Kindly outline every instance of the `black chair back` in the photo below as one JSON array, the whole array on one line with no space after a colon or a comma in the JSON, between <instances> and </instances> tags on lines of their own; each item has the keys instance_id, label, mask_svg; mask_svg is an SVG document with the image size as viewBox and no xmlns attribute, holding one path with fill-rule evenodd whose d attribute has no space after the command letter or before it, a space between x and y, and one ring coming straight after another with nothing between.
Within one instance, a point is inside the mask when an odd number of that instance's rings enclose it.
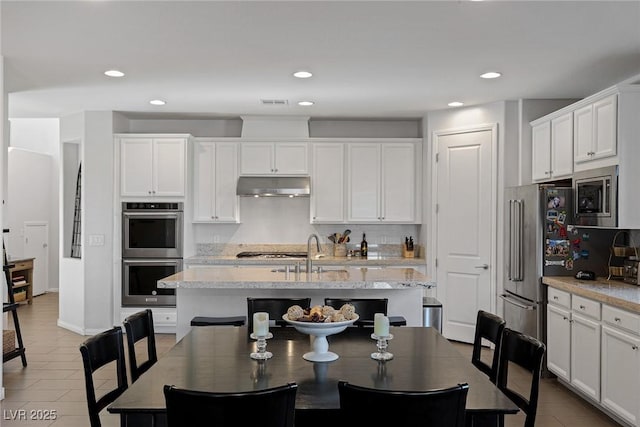
<instances>
[{"instance_id":1,"label":"black chair back","mask_svg":"<svg viewBox=\"0 0 640 427\"><path fill-rule=\"evenodd\" d=\"M468 384L459 384L451 388L425 391L397 391L381 390L357 386L340 380L338 384L342 417L339 425L355 426L378 425L387 425L397 427L465 427L465 410L468 388Z\"/></svg>"},{"instance_id":2,"label":"black chair back","mask_svg":"<svg viewBox=\"0 0 640 427\"><path fill-rule=\"evenodd\" d=\"M275 320L275 324L281 326L287 326L288 324L282 320L282 316L287 313L288 308L294 305L298 305L304 309L309 308L311 303L311 298L255 298L247 297L247 313L248 329L251 334L253 327L253 314L257 312L268 312L270 320Z\"/></svg>"},{"instance_id":3,"label":"black chair back","mask_svg":"<svg viewBox=\"0 0 640 427\"><path fill-rule=\"evenodd\" d=\"M505 327L505 321L500 317L494 314L480 310L477 314L477 319L473 347L472 360L472 364L487 375L495 385L498 368L498 363L502 337L502 333ZM482 344L482 338L489 341L495 345L491 366L481 360Z\"/></svg>"},{"instance_id":4,"label":"black chair back","mask_svg":"<svg viewBox=\"0 0 640 427\"><path fill-rule=\"evenodd\" d=\"M127 383L124 348L122 330L119 326L91 337L84 341L80 348L83 360L85 381L87 402L90 422L91 427L101 427L101 422L99 416L100 411L111 403L127 389ZM96 393L93 378L94 371L112 362L116 362L116 372L117 386L103 395L100 399L96 399Z\"/></svg>"},{"instance_id":5,"label":"black chair back","mask_svg":"<svg viewBox=\"0 0 640 427\"><path fill-rule=\"evenodd\" d=\"M136 381L141 375L157 362L157 355L152 310L146 309L130 316L125 319L123 323L125 328L128 348L130 370L132 383ZM135 348L135 344L146 337L147 340L147 360L138 365Z\"/></svg>"},{"instance_id":6,"label":"black chair back","mask_svg":"<svg viewBox=\"0 0 640 427\"><path fill-rule=\"evenodd\" d=\"M215 393L181 389L168 385L164 386L168 427L230 427L256 425L263 427L294 427L295 401L297 386L294 382L289 384L269 389L236 393Z\"/></svg>"},{"instance_id":7,"label":"black chair back","mask_svg":"<svg viewBox=\"0 0 640 427\"><path fill-rule=\"evenodd\" d=\"M541 342L534 338L508 328L505 328L503 332L502 344L500 353L498 374L497 379L497 387L519 407L521 408L526 415L524 427L534 427L537 410L538 395L543 359L545 351L545 345ZM524 397L522 394L508 387L509 361L532 373L532 378L528 397Z\"/></svg>"},{"instance_id":8,"label":"black chair back","mask_svg":"<svg viewBox=\"0 0 640 427\"><path fill-rule=\"evenodd\" d=\"M382 298L376 299L370 298L325 298L324 304L339 310L344 304L348 303L353 305L359 317L358 321L354 322L354 326L373 326L375 313L382 313L387 316L388 304L388 298ZM406 319L401 316L391 316L389 319L390 326L402 326L406 325Z\"/></svg>"}]
</instances>

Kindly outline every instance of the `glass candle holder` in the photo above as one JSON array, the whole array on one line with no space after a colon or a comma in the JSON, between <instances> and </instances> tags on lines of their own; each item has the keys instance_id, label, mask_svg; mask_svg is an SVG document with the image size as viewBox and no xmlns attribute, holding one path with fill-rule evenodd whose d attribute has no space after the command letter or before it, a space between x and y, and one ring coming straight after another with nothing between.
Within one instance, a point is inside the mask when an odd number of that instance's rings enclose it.
<instances>
[{"instance_id":1,"label":"glass candle holder","mask_svg":"<svg viewBox=\"0 0 640 427\"><path fill-rule=\"evenodd\" d=\"M256 340L257 351L250 353L250 358L257 360L264 360L269 359L274 355L270 352L266 351L267 343L266 339L271 339L274 335L268 331L267 334L258 336L252 333L250 336L252 339Z\"/></svg>"},{"instance_id":2,"label":"glass candle holder","mask_svg":"<svg viewBox=\"0 0 640 427\"><path fill-rule=\"evenodd\" d=\"M387 351L388 343L389 340L394 339L392 334L385 336L379 336L375 334L371 334L371 338L377 340L377 352L371 353L371 358L375 360L381 361L385 361L393 359L393 354Z\"/></svg>"}]
</instances>

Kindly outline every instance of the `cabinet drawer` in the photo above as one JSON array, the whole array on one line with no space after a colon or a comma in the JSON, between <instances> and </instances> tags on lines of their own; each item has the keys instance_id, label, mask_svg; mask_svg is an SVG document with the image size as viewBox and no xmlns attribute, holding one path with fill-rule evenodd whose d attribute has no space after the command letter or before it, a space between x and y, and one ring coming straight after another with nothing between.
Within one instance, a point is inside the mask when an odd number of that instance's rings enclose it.
<instances>
[{"instance_id":1,"label":"cabinet drawer","mask_svg":"<svg viewBox=\"0 0 640 427\"><path fill-rule=\"evenodd\" d=\"M554 288L548 287L548 302L552 304L564 307L570 310L571 306L571 296L568 292L562 291Z\"/></svg>"},{"instance_id":2,"label":"cabinet drawer","mask_svg":"<svg viewBox=\"0 0 640 427\"><path fill-rule=\"evenodd\" d=\"M571 307L574 312L579 313L592 318L596 320L600 320L600 303L581 297L582 296L573 295L571 301Z\"/></svg>"},{"instance_id":3,"label":"cabinet drawer","mask_svg":"<svg viewBox=\"0 0 640 427\"><path fill-rule=\"evenodd\" d=\"M623 310L605 305L602 306L602 317L603 321L620 329L625 330L637 335L640 335L640 316Z\"/></svg>"},{"instance_id":4,"label":"cabinet drawer","mask_svg":"<svg viewBox=\"0 0 640 427\"><path fill-rule=\"evenodd\" d=\"M13 268L11 268L11 271L17 271L32 268L32 262L30 261L25 261L21 262L15 263Z\"/></svg>"}]
</instances>

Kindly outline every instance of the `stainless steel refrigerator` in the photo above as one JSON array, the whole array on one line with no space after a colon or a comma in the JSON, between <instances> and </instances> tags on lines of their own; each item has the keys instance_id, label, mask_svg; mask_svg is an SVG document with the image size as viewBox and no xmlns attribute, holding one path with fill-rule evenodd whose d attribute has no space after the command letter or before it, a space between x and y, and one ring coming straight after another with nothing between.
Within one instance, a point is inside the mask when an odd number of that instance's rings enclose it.
<instances>
[{"instance_id":1,"label":"stainless steel refrigerator","mask_svg":"<svg viewBox=\"0 0 640 427\"><path fill-rule=\"evenodd\" d=\"M507 327L517 330L546 342L546 287L542 286L541 279L542 275L575 275L578 259L573 246L577 240L574 235L577 230L573 227L572 188L537 185L524 186L507 188L505 192L505 253L504 292L501 296L504 302L504 317Z\"/></svg>"}]
</instances>

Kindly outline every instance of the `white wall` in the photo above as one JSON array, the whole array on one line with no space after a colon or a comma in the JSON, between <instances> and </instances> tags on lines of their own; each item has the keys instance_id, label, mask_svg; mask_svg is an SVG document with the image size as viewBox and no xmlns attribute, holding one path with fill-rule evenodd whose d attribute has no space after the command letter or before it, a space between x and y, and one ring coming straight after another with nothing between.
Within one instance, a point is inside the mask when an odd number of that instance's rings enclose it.
<instances>
[{"instance_id":1,"label":"white wall","mask_svg":"<svg viewBox=\"0 0 640 427\"><path fill-rule=\"evenodd\" d=\"M9 177L9 198L8 202L9 214L12 219L10 226L11 232L12 247L16 246L16 240L21 236L19 232L23 222L27 220L19 221L20 217L30 217L37 213L39 217L45 217L49 224L49 276L48 281L49 289L58 289L59 265L59 240L60 236L59 223L59 205L60 135L59 119L10 119L11 128L9 146L47 155L46 156L49 160L49 174L46 178L36 164L29 164L23 165L29 170L36 171L36 177L40 182L39 186L28 186L34 191L43 194L30 196L28 192L20 190L22 183L26 181L24 175L16 174L14 179ZM25 213L21 207L31 198L41 200L46 194L47 205L37 212ZM13 200L13 193L19 198L20 206L16 206ZM17 218L14 207L20 210ZM39 156L35 153L30 159L35 159ZM20 251L21 246L17 246Z\"/></svg>"},{"instance_id":2,"label":"white wall","mask_svg":"<svg viewBox=\"0 0 640 427\"><path fill-rule=\"evenodd\" d=\"M381 243L399 244L404 241L404 237L411 235L417 241L420 225L379 225L375 224L369 225L345 224L322 225L310 224L310 198L283 198L279 197L263 198L241 197L240 203L241 224L194 224L195 243L247 243L306 244L309 235L314 232L320 237L321 243L330 243L326 237L335 232L343 233L346 228L352 229L350 244L360 244L363 231L367 236L367 240L370 245Z\"/></svg>"},{"instance_id":3,"label":"white wall","mask_svg":"<svg viewBox=\"0 0 640 427\"><path fill-rule=\"evenodd\" d=\"M3 203L0 207L0 224L4 229L4 201L4 197L6 193L7 171L7 164L5 160L5 153L8 147L8 139L5 132L5 125L7 122L7 111L6 104L7 96L4 91L4 60L0 51L0 92L1 96L0 101L0 199ZM0 363L0 401L4 399L5 392L3 385L3 367ZM3 274L0 281L2 301L6 301L6 281ZM7 322L7 314L4 312L1 322L4 330ZM2 46L1 34L0 30L0 46ZM0 6L0 23L1 21L1 12L2 8Z\"/></svg>"},{"instance_id":4,"label":"white wall","mask_svg":"<svg viewBox=\"0 0 640 427\"><path fill-rule=\"evenodd\" d=\"M129 120L129 130L124 130L120 129L119 132L140 133L188 133L196 137L239 137L242 129L242 120L238 118L233 119L212 119L190 120L174 120L142 119L133 119Z\"/></svg>"},{"instance_id":5,"label":"white wall","mask_svg":"<svg viewBox=\"0 0 640 427\"><path fill-rule=\"evenodd\" d=\"M421 119L409 120L347 120L313 119L309 121L309 137L325 137L329 138L334 137L342 138L353 137L367 137L380 138L384 137L393 138L417 138L422 136Z\"/></svg>"}]
</instances>

